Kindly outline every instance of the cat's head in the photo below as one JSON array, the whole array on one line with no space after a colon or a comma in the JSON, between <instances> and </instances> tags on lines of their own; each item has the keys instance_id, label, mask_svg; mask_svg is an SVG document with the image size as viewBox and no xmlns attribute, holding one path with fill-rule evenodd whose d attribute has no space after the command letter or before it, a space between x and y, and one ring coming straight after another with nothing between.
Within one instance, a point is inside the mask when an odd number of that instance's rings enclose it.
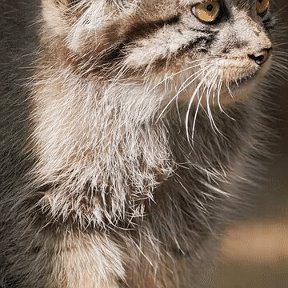
<instances>
[{"instance_id":1,"label":"cat's head","mask_svg":"<svg viewBox=\"0 0 288 288\"><path fill-rule=\"evenodd\" d=\"M164 92L167 102L174 98L183 101L194 99L206 103L207 99L212 103L218 104L241 99L249 94L268 69L271 63L272 45L270 34L273 23L268 0L79 0L43 0L43 13L46 24L46 39L68 68L84 77L117 83L136 83L145 87L145 92L158 89L160 93Z\"/></svg>"}]
</instances>

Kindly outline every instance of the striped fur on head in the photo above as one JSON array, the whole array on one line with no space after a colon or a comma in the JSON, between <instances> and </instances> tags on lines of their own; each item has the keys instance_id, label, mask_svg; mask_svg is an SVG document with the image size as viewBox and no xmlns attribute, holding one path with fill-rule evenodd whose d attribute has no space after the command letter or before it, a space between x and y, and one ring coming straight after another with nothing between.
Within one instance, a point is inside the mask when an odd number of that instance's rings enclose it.
<instances>
[{"instance_id":1,"label":"striped fur on head","mask_svg":"<svg viewBox=\"0 0 288 288\"><path fill-rule=\"evenodd\" d=\"M169 92L164 99L166 103L177 93L177 99L187 101L193 94L201 79L205 76L205 82L200 89L204 95L209 91L209 98L217 99L213 103L220 102L224 103L247 97L253 89L257 81L253 81L244 89L231 93L232 88L244 79L253 78L260 79L268 69L262 69L247 56L272 46L269 36L273 23L270 12L263 19L255 14L255 1L230 1L222 2L224 16L219 21L218 25L209 25L201 23L192 13L192 8L196 1L190 0L163 0L157 1L149 0L141 1L132 0L115 1L99 0L65 1L45 0L43 5L49 7L44 10L44 16L46 10L57 9L58 20L51 18L46 19L47 26L51 28L47 33L47 43L61 59L68 67L84 77L95 77L111 81L136 81L149 89L161 89L168 84ZM60 32L59 26L63 27Z\"/></svg>"}]
</instances>

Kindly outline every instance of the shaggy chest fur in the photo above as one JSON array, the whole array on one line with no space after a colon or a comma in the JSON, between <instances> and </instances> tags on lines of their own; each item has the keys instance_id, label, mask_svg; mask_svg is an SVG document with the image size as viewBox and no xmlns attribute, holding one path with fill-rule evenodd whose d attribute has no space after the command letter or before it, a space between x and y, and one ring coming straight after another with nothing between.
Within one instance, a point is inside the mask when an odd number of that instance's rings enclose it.
<instances>
[{"instance_id":1,"label":"shaggy chest fur","mask_svg":"<svg viewBox=\"0 0 288 288\"><path fill-rule=\"evenodd\" d=\"M3 18L3 42L0 46L0 58L2 81L0 85L0 102L3 113L0 118L1 183L0 198L0 287L51 288L145 288L197 287L204 269L207 271L219 237L232 216L232 212L246 196L246 191L252 180L251 173L266 147L265 112L261 97L251 96L252 91L268 69L271 58L271 38L272 20L268 1L188 1L180 0L142 1L42 0L40 10L34 2L30 10L22 3L4 3L5 10L11 16ZM23 18L17 19L17 11L25 11ZM39 18L39 26L28 26ZM24 41L31 33L33 41ZM13 36L14 31L18 31L18 38Z\"/></svg>"}]
</instances>

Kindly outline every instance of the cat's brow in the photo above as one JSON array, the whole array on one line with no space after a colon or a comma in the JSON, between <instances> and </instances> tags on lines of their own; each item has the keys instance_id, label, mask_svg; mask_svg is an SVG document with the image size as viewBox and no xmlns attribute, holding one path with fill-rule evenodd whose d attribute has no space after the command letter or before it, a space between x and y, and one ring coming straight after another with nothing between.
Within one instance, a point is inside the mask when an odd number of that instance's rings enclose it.
<instances>
[{"instance_id":1,"label":"cat's brow","mask_svg":"<svg viewBox=\"0 0 288 288\"><path fill-rule=\"evenodd\" d=\"M131 41L131 40L135 40L141 37L146 36L165 26L166 25L170 25L177 24L181 18L177 15L173 15L175 16L167 17L167 18L154 21L144 22L135 23L127 32L126 34L128 39Z\"/></svg>"},{"instance_id":2,"label":"cat's brow","mask_svg":"<svg viewBox=\"0 0 288 288\"><path fill-rule=\"evenodd\" d=\"M202 3L208 0L185 0L181 1L181 2L186 5L191 5L199 3ZM223 0L219 0L221 1Z\"/></svg>"}]
</instances>

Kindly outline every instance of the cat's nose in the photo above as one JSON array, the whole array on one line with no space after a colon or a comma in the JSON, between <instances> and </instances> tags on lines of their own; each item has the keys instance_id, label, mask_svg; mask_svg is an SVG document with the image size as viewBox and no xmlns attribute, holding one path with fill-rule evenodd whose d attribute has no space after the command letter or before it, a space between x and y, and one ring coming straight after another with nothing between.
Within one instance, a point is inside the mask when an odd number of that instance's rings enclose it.
<instances>
[{"instance_id":1,"label":"cat's nose","mask_svg":"<svg viewBox=\"0 0 288 288\"><path fill-rule=\"evenodd\" d=\"M260 66L264 64L264 63L268 61L268 60L271 56L272 52L272 48L265 48L253 54L248 54L249 58L256 62L256 64L260 65Z\"/></svg>"}]
</instances>

